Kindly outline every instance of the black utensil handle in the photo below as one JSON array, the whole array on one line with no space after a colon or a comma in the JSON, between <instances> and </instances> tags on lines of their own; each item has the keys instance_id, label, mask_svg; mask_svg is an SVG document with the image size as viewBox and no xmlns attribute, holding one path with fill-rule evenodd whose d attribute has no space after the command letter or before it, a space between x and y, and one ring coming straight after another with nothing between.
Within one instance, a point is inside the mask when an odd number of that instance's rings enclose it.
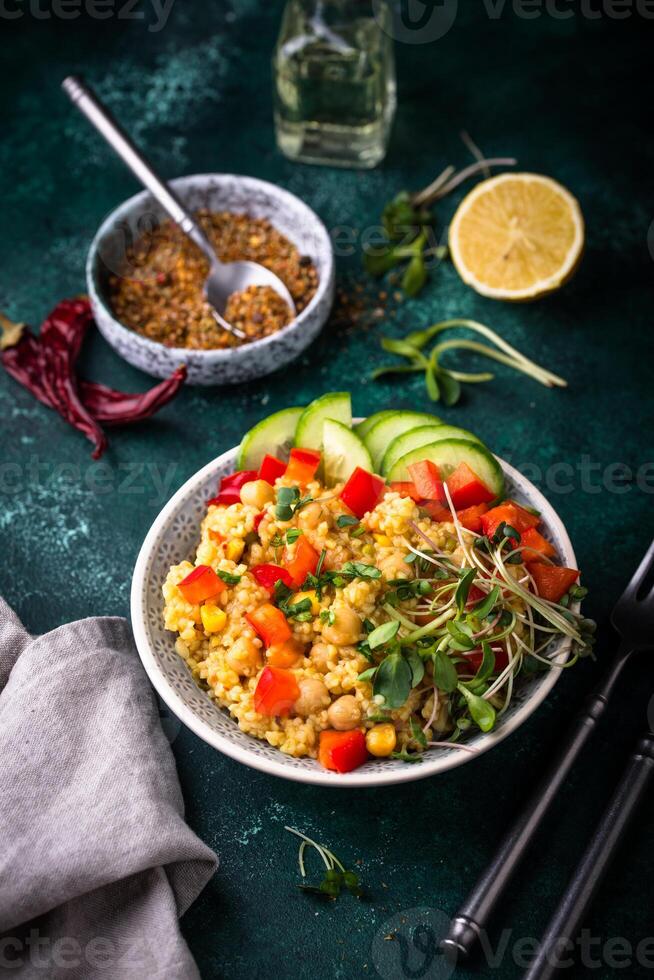
<instances>
[{"instance_id":1,"label":"black utensil handle","mask_svg":"<svg viewBox=\"0 0 654 980\"><path fill-rule=\"evenodd\" d=\"M654 772L654 734L648 733L639 743L619 784L598 825L587 849L574 872L567 889L543 936L534 962L524 975L524 980L550 980L560 969L570 966L573 943L579 932L579 928L621 840L625 830Z\"/></svg>"},{"instance_id":2,"label":"black utensil handle","mask_svg":"<svg viewBox=\"0 0 654 980\"><path fill-rule=\"evenodd\" d=\"M621 647L598 687L585 701L581 711L563 743L563 747L523 809L505 835L488 867L481 875L467 899L453 919L447 936L441 943L442 950L452 958L466 959L475 948L497 903L526 852L539 826L573 765L604 712L615 684L631 651Z\"/></svg>"}]
</instances>

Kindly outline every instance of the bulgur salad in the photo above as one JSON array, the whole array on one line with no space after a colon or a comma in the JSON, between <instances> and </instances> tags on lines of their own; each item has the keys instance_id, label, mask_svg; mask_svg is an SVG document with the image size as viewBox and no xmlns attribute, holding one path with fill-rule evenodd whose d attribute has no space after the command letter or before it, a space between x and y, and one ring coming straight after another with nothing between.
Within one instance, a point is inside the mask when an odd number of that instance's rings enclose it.
<instances>
[{"instance_id":1,"label":"bulgur salad","mask_svg":"<svg viewBox=\"0 0 654 980\"><path fill-rule=\"evenodd\" d=\"M576 611L584 591L577 583L579 571L555 565L555 549L539 531L539 515L504 496L501 467L476 436L417 413L379 413L352 429L350 396L335 392L318 400L306 409L289 409L265 420L243 439L236 472L222 479L217 495L208 502L195 559L172 566L163 585L165 628L177 633L176 648L199 685L248 733L295 757L311 756L331 771L348 772L372 758L419 762L425 752L441 749L471 751L465 740L468 732L492 730L510 703L515 686L533 671L550 669L548 650L553 639L564 635L572 640L566 666L590 648L593 625ZM407 454L392 453L386 468L379 456L413 433ZM425 444L414 432L429 427Z\"/></svg>"}]
</instances>

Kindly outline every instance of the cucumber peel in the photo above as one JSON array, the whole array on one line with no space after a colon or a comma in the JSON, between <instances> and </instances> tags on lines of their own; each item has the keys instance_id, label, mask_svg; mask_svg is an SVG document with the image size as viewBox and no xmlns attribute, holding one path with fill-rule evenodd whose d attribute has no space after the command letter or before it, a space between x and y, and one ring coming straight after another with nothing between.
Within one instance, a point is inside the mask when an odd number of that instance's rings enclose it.
<instances>
[{"instance_id":1,"label":"cucumber peel","mask_svg":"<svg viewBox=\"0 0 654 980\"><path fill-rule=\"evenodd\" d=\"M372 472L372 463L369 452L361 438L350 428L337 420L326 419L323 425L323 467L326 486L332 486L337 483L346 481L357 466Z\"/></svg>"},{"instance_id":2,"label":"cucumber peel","mask_svg":"<svg viewBox=\"0 0 654 980\"><path fill-rule=\"evenodd\" d=\"M395 411L390 415L380 419L372 426L365 436L364 441L371 455L375 472L379 472L383 457L391 441L401 434L420 426L439 424L441 420L436 416L426 413L413 412L414 411Z\"/></svg>"},{"instance_id":3,"label":"cucumber peel","mask_svg":"<svg viewBox=\"0 0 654 980\"><path fill-rule=\"evenodd\" d=\"M272 414L263 419L245 434L241 442L236 461L236 469L241 470L258 469L265 455L269 454L286 458L292 446L298 421L305 410L301 407L291 407Z\"/></svg>"},{"instance_id":4,"label":"cucumber peel","mask_svg":"<svg viewBox=\"0 0 654 980\"><path fill-rule=\"evenodd\" d=\"M398 436L388 445L381 464L381 474L385 476L389 473L395 462L415 448L451 438L463 439L479 445L483 445L482 441L471 432L456 426L445 424L440 425L420 426Z\"/></svg>"},{"instance_id":5,"label":"cucumber peel","mask_svg":"<svg viewBox=\"0 0 654 980\"><path fill-rule=\"evenodd\" d=\"M390 470L387 478L391 481L403 481L411 479L408 469L410 464L424 460L432 461L439 469L442 478L446 479L461 462L467 463L477 476L498 499L504 495L504 475L498 460L483 446L460 439L449 439L416 448L397 461Z\"/></svg>"},{"instance_id":6,"label":"cucumber peel","mask_svg":"<svg viewBox=\"0 0 654 980\"><path fill-rule=\"evenodd\" d=\"M302 448L320 450L322 446L323 434L323 425L326 419L331 419L337 421L350 428L352 423L351 397L348 392L331 392L323 395L316 399L307 406L301 414L297 422L294 439L295 445Z\"/></svg>"}]
</instances>

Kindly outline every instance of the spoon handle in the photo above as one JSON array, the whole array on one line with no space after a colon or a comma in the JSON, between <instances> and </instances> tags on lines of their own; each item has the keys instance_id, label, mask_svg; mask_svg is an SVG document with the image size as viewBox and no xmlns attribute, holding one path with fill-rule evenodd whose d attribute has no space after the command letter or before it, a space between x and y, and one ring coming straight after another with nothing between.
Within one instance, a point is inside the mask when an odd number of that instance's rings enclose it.
<instances>
[{"instance_id":1,"label":"spoon handle","mask_svg":"<svg viewBox=\"0 0 654 980\"><path fill-rule=\"evenodd\" d=\"M175 193L158 175L133 142L94 93L85 83L81 77L72 75L64 79L61 86L73 103L87 118L144 186L148 190L185 234L190 237L209 259L213 264L218 261L210 243L193 217L186 209Z\"/></svg>"}]
</instances>

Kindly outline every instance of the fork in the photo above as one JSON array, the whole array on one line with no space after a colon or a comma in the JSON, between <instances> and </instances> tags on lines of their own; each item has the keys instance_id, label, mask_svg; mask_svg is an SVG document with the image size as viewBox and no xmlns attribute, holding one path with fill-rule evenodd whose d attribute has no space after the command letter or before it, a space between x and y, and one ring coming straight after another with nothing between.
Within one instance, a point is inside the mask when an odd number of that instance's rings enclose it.
<instances>
[{"instance_id":1,"label":"fork","mask_svg":"<svg viewBox=\"0 0 654 980\"><path fill-rule=\"evenodd\" d=\"M558 754L538 786L503 838L489 865L479 878L465 902L451 922L449 932L440 945L443 951L452 959L466 960L475 948L492 914L562 785L605 711L617 681L631 654L654 646L654 542L653 540L630 582L611 613L612 624L622 639L600 683L585 701Z\"/></svg>"},{"instance_id":2,"label":"fork","mask_svg":"<svg viewBox=\"0 0 654 980\"><path fill-rule=\"evenodd\" d=\"M568 966L575 939L585 915L600 885L641 799L654 777L654 734L649 732L640 739L621 780L601 818L596 829L540 942L535 958L523 976L523 980L550 980L562 969Z\"/></svg>"}]
</instances>

